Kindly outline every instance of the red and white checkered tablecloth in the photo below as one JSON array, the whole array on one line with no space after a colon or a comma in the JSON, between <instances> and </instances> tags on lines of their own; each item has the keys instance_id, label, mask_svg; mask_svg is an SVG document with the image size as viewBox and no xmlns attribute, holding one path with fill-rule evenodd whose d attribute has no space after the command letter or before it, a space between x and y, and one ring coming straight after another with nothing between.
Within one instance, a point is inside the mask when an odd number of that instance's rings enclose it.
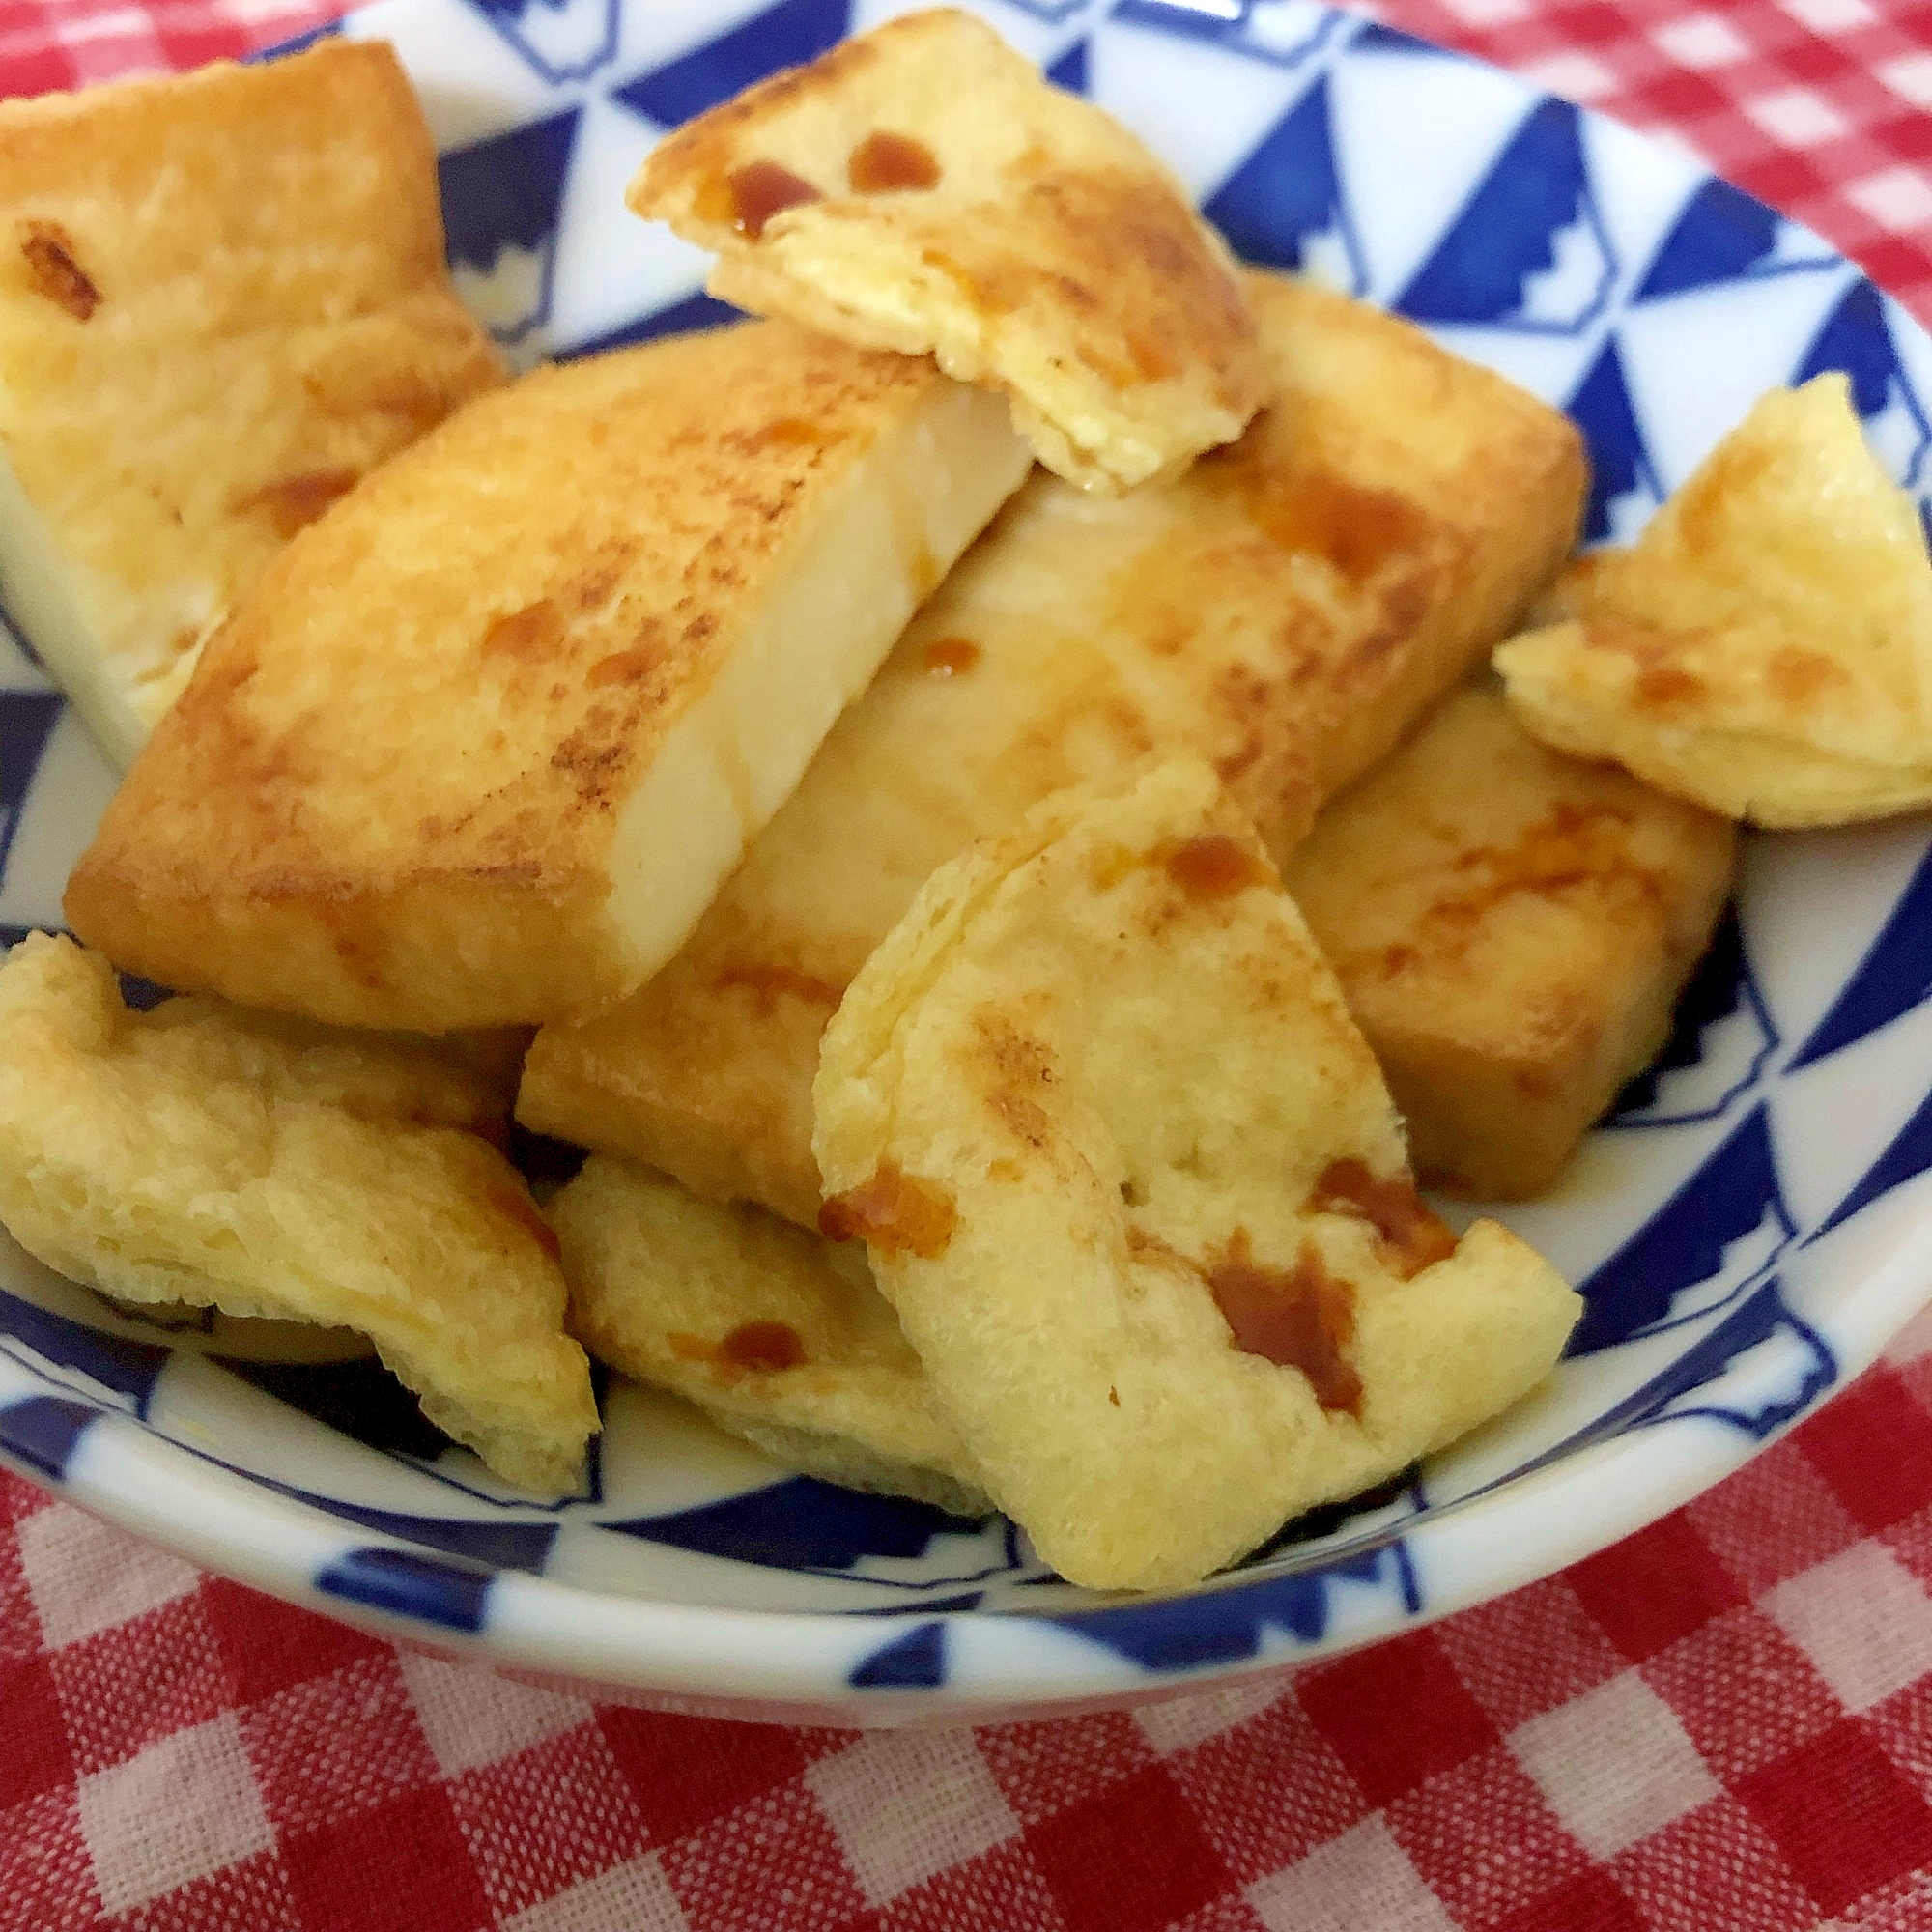
<instances>
[{"instance_id":1,"label":"red and white checkered tablecloth","mask_svg":"<svg viewBox=\"0 0 1932 1932\"><path fill-rule=\"evenodd\" d=\"M601 1705L408 1653L207 1577L0 1474L0 1932L669 1932L675 1928L1256 1932L1812 1932L1812 1927L1932 1928L1932 1319L1923 1319L1878 1367L1791 1436L1693 1506L1555 1578L1437 1626L1269 1684L1122 1714L973 1731L871 1735L718 1723ZM1819 230L1932 320L1932 0L1378 0L1389 22L1474 52L1695 150L1719 170ZM0 0L0 93L20 94L240 53L315 23L334 10L298 0Z\"/></svg>"}]
</instances>

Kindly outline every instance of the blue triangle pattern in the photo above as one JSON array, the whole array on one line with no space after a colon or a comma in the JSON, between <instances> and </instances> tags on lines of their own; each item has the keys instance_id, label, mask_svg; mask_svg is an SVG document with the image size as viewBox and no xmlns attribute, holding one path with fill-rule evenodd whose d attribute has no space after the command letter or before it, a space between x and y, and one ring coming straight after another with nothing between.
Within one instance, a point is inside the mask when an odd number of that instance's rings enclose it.
<instances>
[{"instance_id":1,"label":"blue triangle pattern","mask_svg":"<svg viewBox=\"0 0 1932 1932\"><path fill-rule=\"evenodd\" d=\"M57 1484L65 1481L70 1463L82 1435L101 1412L74 1400L39 1394L0 1409L0 1447L48 1481Z\"/></svg>"},{"instance_id":2,"label":"blue triangle pattern","mask_svg":"<svg viewBox=\"0 0 1932 1932\"><path fill-rule=\"evenodd\" d=\"M621 0L469 0L497 33L544 80L554 85L587 78L610 62L616 50Z\"/></svg>"},{"instance_id":3,"label":"blue triangle pattern","mask_svg":"<svg viewBox=\"0 0 1932 1932\"><path fill-rule=\"evenodd\" d=\"M1932 479L1925 462L1932 436L1926 401L1918 395L1898 355L1886 316L1884 300L1869 280L1860 280L1848 292L1806 351L1792 380L1799 384L1825 371L1842 371L1850 377L1855 406L1864 422L1866 436L1900 483L1909 490L1923 489Z\"/></svg>"},{"instance_id":4,"label":"blue triangle pattern","mask_svg":"<svg viewBox=\"0 0 1932 1932\"><path fill-rule=\"evenodd\" d=\"M1814 1240L1835 1229L1887 1193L1932 1168L1932 1094L1922 1101L1870 1169L1808 1238Z\"/></svg>"},{"instance_id":5,"label":"blue triangle pattern","mask_svg":"<svg viewBox=\"0 0 1932 1932\"><path fill-rule=\"evenodd\" d=\"M667 66L632 79L611 90L611 98L667 128L674 127L723 102L776 70L809 62L834 46L849 31L850 0L782 0L729 32L700 45Z\"/></svg>"},{"instance_id":6,"label":"blue triangle pattern","mask_svg":"<svg viewBox=\"0 0 1932 1932\"><path fill-rule=\"evenodd\" d=\"M1258 0L1233 0L1232 8L1194 4L1192 0L1117 0L1109 19L1122 24L1147 28L1171 36L1209 42L1229 51L1282 68L1294 68L1340 35L1346 24L1346 16L1332 12L1312 13L1307 31L1278 40L1273 33L1257 31Z\"/></svg>"},{"instance_id":7,"label":"blue triangle pattern","mask_svg":"<svg viewBox=\"0 0 1932 1932\"><path fill-rule=\"evenodd\" d=\"M1424 1605L1414 1568L1404 1544L1399 1540L1321 1567L1258 1579L1242 1590L1216 1598L1214 1616L1202 1616L1200 1599L1183 1598L1054 1615L1054 1624L1098 1642L1150 1670L1179 1669L1256 1658L1269 1632L1284 1631L1303 1642L1317 1642L1326 1634L1332 1613L1330 1583L1344 1580L1383 1590L1408 1615L1418 1614Z\"/></svg>"},{"instance_id":8,"label":"blue triangle pattern","mask_svg":"<svg viewBox=\"0 0 1932 1932\"><path fill-rule=\"evenodd\" d=\"M1480 326L1538 334L1576 335L1603 314L1618 272L1616 256L1584 164L1578 109L1569 102L1546 99L1530 113L1395 306L1416 321L1449 326Z\"/></svg>"},{"instance_id":9,"label":"blue triangle pattern","mask_svg":"<svg viewBox=\"0 0 1932 1932\"><path fill-rule=\"evenodd\" d=\"M0 694L0 873L4 870L12 840L48 740L64 707L64 698L56 692L18 692Z\"/></svg>"},{"instance_id":10,"label":"blue triangle pattern","mask_svg":"<svg viewBox=\"0 0 1932 1932\"><path fill-rule=\"evenodd\" d=\"M43 1309L20 1297L0 1292L0 1336L20 1343L53 1366L81 1376L120 1397L137 1414L144 1414L155 1386L172 1355L165 1347L112 1336Z\"/></svg>"},{"instance_id":11,"label":"blue triangle pattern","mask_svg":"<svg viewBox=\"0 0 1932 1932\"><path fill-rule=\"evenodd\" d=\"M326 1566L315 1578L316 1589L327 1596L472 1634L483 1630L492 1577L444 1560L384 1547L354 1548Z\"/></svg>"},{"instance_id":12,"label":"blue triangle pattern","mask_svg":"<svg viewBox=\"0 0 1932 1932\"><path fill-rule=\"evenodd\" d=\"M1713 177L1697 190L1660 247L1632 301L1636 304L1735 280L1837 268L1837 260L1822 248L1791 259L1780 254L1788 224L1772 208L1728 183Z\"/></svg>"},{"instance_id":13,"label":"blue triangle pattern","mask_svg":"<svg viewBox=\"0 0 1932 1932\"><path fill-rule=\"evenodd\" d=\"M558 227L581 114L574 108L440 156L439 177L446 222L446 250L451 264L487 280L517 272L515 254L541 255L541 268L532 296L515 312L502 303L490 303L494 334L501 341L517 341L550 317L555 232Z\"/></svg>"},{"instance_id":14,"label":"blue triangle pattern","mask_svg":"<svg viewBox=\"0 0 1932 1932\"><path fill-rule=\"evenodd\" d=\"M373 1357L327 1364L270 1363L216 1357L227 1371L259 1390L363 1444L386 1452L432 1462L451 1445L451 1439L425 1417L415 1397Z\"/></svg>"},{"instance_id":15,"label":"blue triangle pattern","mask_svg":"<svg viewBox=\"0 0 1932 1932\"><path fill-rule=\"evenodd\" d=\"M1932 927L1932 851L1928 851L1887 919L1871 948L1841 989L1831 1009L1790 1063L1790 1070L1797 1070L1842 1049L1904 1015L1932 993L1932 949L1925 940Z\"/></svg>"},{"instance_id":16,"label":"blue triangle pattern","mask_svg":"<svg viewBox=\"0 0 1932 1932\"><path fill-rule=\"evenodd\" d=\"M934 1539L943 1535L976 1535L980 1524L908 1499L860 1494L809 1477L795 1477L732 1497L664 1516L605 1523L603 1527L652 1541L770 1567L812 1571L849 1572L870 1558L916 1559L925 1555Z\"/></svg>"},{"instance_id":17,"label":"blue triangle pattern","mask_svg":"<svg viewBox=\"0 0 1932 1932\"><path fill-rule=\"evenodd\" d=\"M937 1620L923 1623L871 1653L851 1670L848 1681L855 1687L931 1688L946 1682L946 1626Z\"/></svg>"},{"instance_id":18,"label":"blue triangle pattern","mask_svg":"<svg viewBox=\"0 0 1932 1932\"><path fill-rule=\"evenodd\" d=\"M1671 1126L1718 1118L1755 1084L1779 1042L1779 1036L1751 973L1734 905L1726 907L1705 954L1675 1005L1671 1037L1648 1068L1625 1087L1606 1126L1631 1129Z\"/></svg>"},{"instance_id":19,"label":"blue triangle pattern","mask_svg":"<svg viewBox=\"0 0 1932 1932\"><path fill-rule=\"evenodd\" d=\"M1665 494L1638 425L1614 338L1605 348L1565 407L1586 440L1591 467L1591 491L1583 521L1582 538L1585 543L1602 543L1619 534L1619 525L1634 524L1662 502Z\"/></svg>"},{"instance_id":20,"label":"blue triangle pattern","mask_svg":"<svg viewBox=\"0 0 1932 1932\"><path fill-rule=\"evenodd\" d=\"M719 327L743 318L743 311L701 291L600 336L571 345L558 359L574 359L662 336Z\"/></svg>"},{"instance_id":21,"label":"blue triangle pattern","mask_svg":"<svg viewBox=\"0 0 1932 1932\"><path fill-rule=\"evenodd\" d=\"M1776 1256L1788 1246L1797 1229L1778 1181L1766 1107L1760 1103L1664 1206L1578 1287L1587 1306L1566 1352L1580 1355L1711 1316L1762 1277Z\"/></svg>"},{"instance_id":22,"label":"blue triangle pattern","mask_svg":"<svg viewBox=\"0 0 1932 1932\"><path fill-rule=\"evenodd\" d=\"M1089 92L1089 42L1083 38L1062 54L1045 70L1048 80L1065 91L1084 96Z\"/></svg>"},{"instance_id":23,"label":"blue triangle pattern","mask_svg":"<svg viewBox=\"0 0 1932 1932\"><path fill-rule=\"evenodd\" d=\"M1236 254L1253 263L1300 270L1312 242L1322 237L1332 237L1350 266L1349 293L1359 296L1367 289L1367 271L1362 242L1350 214L1336 164L1327 82L1323 78L1309 89L1204 205L1205 215L1222 232Z\"/></svg>"},{"instance_id":24,"label":"blue triangle pattern","mask_svg":"<svg viewBox=\"0 0 1932 1932\"><path fill-rule=\"evenodd\" d=\"M1407 56L1423 56L1440 60L1455 60L1463 58L1451 50L1378 21L1371 20L1363 23L1349 45L1351 52L1384 53Z\"/></svg>"}]
</instances>

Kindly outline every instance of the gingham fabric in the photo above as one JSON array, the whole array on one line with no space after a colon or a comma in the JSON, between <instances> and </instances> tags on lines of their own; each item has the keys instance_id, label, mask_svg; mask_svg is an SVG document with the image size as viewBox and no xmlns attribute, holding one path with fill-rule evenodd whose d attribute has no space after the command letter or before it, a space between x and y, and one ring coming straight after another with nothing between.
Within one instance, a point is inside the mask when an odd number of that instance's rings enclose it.
<instances>
[{"instance_id":1,"label":"gingham fabric","mask_svg":"<svg viewBox=\"0 0 1932 1932\"><path fill-rule=\"evenodd\" d=\"M606 1706L397 1649L207 1577L0 1474L0 1931L223 1932L657 1932L657 1928L876 1928L1384 1932L1631 1932L1932 1927L1932 1319L1815 1418L1694 1506L1558 1577L1433 1628L1283 1679L1122 1714L976 1731L869 1735L715 1723ZM1380 15L1663 134L1813 226L1932 317L1932 0L1759 0L1699 12L1676 0L1383 0ZM267 0L0 0L0 91L18 94L238 53L313 24L333 10Z\"/></svg>"},{"instance_id":2,"label":"gingham fabric","mask_svg":"<svg viewBox=\"0 0 1932 1932\"><path fill-rule=\"evenodd\" d=\"M1809 1928L1932 1926L1932 1325L1923 1318L1885 1362L1741 1473L1683 1512L1559 1577L1423 1631L1274 1680L1123 1713L971 1731L869 1734L726 1724L608 1706L394 1648L197 1572L7 1476L0 1488L0 1924L14 1932L1149 1932L1173 1925L1196 1932L1796 1932Z\"/></svg>"}]
</instances>

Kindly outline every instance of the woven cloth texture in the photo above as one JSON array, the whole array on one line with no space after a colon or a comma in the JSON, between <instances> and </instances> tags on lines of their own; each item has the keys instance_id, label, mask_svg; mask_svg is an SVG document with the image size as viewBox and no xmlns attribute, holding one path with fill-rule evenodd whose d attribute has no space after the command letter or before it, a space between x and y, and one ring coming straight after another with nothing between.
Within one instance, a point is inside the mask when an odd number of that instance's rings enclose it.
<instances>
[{"instance_id":1,"label":"woven cloth texture","mask_svg":"<svg viewBox=\"0 0 1932 1932\"><path fill-rule=\"evenodd\" d=\"M0 1931L619 1932L875 1928L1380 1932L1753 1932L1932 1927L1932 1321L1920 1321L1874 1370L1728 1483L1642 1534L1545 1582L1415 1634L1281 1678L1117 1715L968 1731L872 1735L710 1722L607 1706L398 1649L207 1576L0 1473ZM1932 318L1932 0L1755 0L1700 11L1676 0L1386 0L1380 18L1476 54L1674 141L1826 236L1918 311ZM240 54L319 22L334 10L268 0L0 0L0 93L24 94Z\"/></svg>"}]
</instances>

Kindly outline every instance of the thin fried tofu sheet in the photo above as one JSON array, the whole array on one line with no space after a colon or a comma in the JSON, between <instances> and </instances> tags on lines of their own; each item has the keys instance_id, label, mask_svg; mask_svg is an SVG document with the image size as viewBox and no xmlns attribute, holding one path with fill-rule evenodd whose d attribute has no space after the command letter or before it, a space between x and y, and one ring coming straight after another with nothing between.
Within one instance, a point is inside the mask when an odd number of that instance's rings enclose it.
<instances>
[{"instance_id":1,"label":"thin fried tofu sheet","mask_svg":"<svg viewBox=\"0 0 1932 1932\"><path fill-rule=\"evenodd\" d=\"M575 1485L597 1416L584 1352L562 1331L566 1293L554 1236L514 1167L474 1128L502 1128L498 1083L486 1064L425 1042L350 1035L183 997L144 1013L127 1009L108 963L64 939L32 934L0 961L0 1219L27 1250L64 1274L130 1303L177 1303L353 1328L367 1336L437 1425L471 1448L507 1484L545 1494Z\"/></svg>"},{"instance_id":2,"label":"thin fried tofu sheet","mask_svg":"<svg viewBox=\"0 0 1932 1932\"><path fill-rule=\"evenodd\" d=\"M1156 766L1122 790L1062 793L938 871L853 983L827 1032L814 1097L828 1232L866 1238L874 1272L994 1496L1065 1577L1096 1587L1154 1589L1191 1582L1247 1551L1304 1508L1355 1493L1519 1399L1551 1368L1582 1304L1541 1258L1495 1223L1479 1222L1458 1243L1416 1198L1395 1109L1330 973L1247 822L1204 765Z\"/></svg>"}]
</instances>

